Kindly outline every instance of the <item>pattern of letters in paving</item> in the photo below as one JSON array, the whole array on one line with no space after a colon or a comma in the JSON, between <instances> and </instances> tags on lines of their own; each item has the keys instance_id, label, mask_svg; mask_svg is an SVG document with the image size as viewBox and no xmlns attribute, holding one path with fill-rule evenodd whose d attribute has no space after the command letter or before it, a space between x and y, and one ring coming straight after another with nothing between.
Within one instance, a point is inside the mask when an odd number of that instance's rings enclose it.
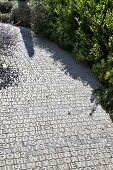
<instances>
[{"instance_id":1,"label":"pattern of letters in paving","mask_svg":"<svg viewBox=\"0 0 113 170\"><path fill-rule=\"evenodd\" d=\"M113 170L113 126L108 114L103 110L99 104L96 106L96 101L92 91L100 86L89 69L78 63L66 52L60 49L57 45L42 38L37 38L32 34L32 43L31 41L29 29L12 27L12 31L18 35L18 40L15 45L11 50L11 55L1 57L5 61L6 65L10 65L14 69L18 70L18 84L13 83L7 87L0 90L0 170L25 170L23 169L32 170Z\"/></svg>"}]
</instances>

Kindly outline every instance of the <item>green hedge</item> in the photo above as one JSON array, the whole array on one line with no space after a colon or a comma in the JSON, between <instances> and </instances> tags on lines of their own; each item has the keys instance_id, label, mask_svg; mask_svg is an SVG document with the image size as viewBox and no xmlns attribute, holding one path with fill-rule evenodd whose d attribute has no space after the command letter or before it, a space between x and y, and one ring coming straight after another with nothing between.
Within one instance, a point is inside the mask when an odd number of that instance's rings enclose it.
<instances>
[{"instance_id":1,"label":"green hedge","mask_svg":"<svg viewBox=\"0 0 113 170\"><path fill-rule=\"evenodd\" d=\"M100 81L104 85L104 89L99 94L101 102L107 110L111 113L111 117L113 118L113 94L113 79L113 0L56 0L52 1L50 0L46 0L46 7L48 11L48 25L46 28L46 36L58 42L62 47L67 49L67 50L71 51L76 59L88 64L96 75Z\"/></svg>"}]
</instances>

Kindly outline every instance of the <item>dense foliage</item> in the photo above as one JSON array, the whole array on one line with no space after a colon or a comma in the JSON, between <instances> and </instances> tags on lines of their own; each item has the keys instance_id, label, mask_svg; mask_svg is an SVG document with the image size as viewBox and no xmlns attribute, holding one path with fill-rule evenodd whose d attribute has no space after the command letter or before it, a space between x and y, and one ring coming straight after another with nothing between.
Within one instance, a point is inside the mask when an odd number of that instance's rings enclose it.
<instances>
[{"instance_id":1,"label":"dense foliage","mask_svg":"<svg viewBox=\"0 0 113 170\"><path fill-rule=\"evenodd\" d=\"M46 35L50 38L57 42L63 47L72 52L76 59L86 63L91 67L98 78L104 86L105 89L99 93L101 98L100 98L106 109L111 112L111 116L113 119L113 1L111 0L56 0L52 1L50 0L46 0L47 4L46 8L47 8L49 16L48 25L46 28Z\"/></svg>"},{"instance_id":2,"label":"dense foliage","mask_svg":"<svg viewBox=\"0 0 113 170\"><path fill-rule=\"evenodd\" d=\"M34 32L38 34L43 34L43 35L45 34L47 30L48 20L48 12L46 6L46 5L43 0L37 0L39 1L33 0L32 0L31 7L31 27Z\"/></svg>"},{"instance_id":3,"label":"dense foliage","mask_svg":"<svg viewBox=\"0 0 113 170\"><path fill-rule=\"evenodd\" d=\"M7 13L11 12L11 10L13 6L11 2L7 1L3 2L0 2L0 12L3 13Z\"/></svg>"},{"instance_id":4,"label":"dense foliage","mask_svg":"<svg viewBox=\"0 0 113 170\"><path fill-rule=\"evenodd\" d=\"M14 24L27 27L30 27L31 23L31 10L27 3L28 2L24 3L26 2L19 2L15 5L14 6L11 12L11 20Z\"/></svg>"}]
</instances>

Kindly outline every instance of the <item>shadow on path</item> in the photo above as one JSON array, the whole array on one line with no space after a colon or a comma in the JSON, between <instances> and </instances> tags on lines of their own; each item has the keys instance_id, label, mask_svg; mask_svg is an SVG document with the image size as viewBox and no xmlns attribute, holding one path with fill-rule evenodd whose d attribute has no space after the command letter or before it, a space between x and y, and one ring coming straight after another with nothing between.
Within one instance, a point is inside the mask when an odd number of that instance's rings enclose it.
<instances>
[{"instance_id":1,"label":"shadow on path","mask_svg":"<svg viewBox=\"0 0 113 170\"><path fill-rule=\"evenodd\" d=\"M34 42L37 47L37 45L41 48L45 49L46 51L51 53L51 58L55 59L54 60L54 64L57 64L57 62L61 62L60 63L63 67L62 66L62 71L64 71L66 75L67 74L74 79L78 79L78 80L82 81L82 82L84 86L89 86L87 85L91 86L92 89L96 89L102 86L101 85L98 81L97 81L92 72L91 69L90 69L82 64L78 62L67 52L58 47L59 46L54 43L46 39L42 38L34 38Z\"/></svg>"},{"instance_id":2,"label":"shadow on path","mask_svg":"<svg viewBox=\"0 0 113 170\"><path fill-rule=\"evenodd\" d=\"M75 80L78 80L82 82L85 87L89 86L93 89L91 90L92 92L90 100L92 104L93 102L93 106L91 110L90 117L94 113L97 108L98 104L99 104L95 94L95 90L98 89L102 88L102 86L95 77L90 68L89 68L83 64L78 62L73 58L72 57L69 53L59 48L59 46L48 40L43 38L34 38L34 42L36 46L38 46L43 49L50 53L50 57L53 58L55 66L56 64L57 66L57 62L60 62L61 66L61 70L67 75L71 77ZM87 87L86 90L87 92Z\"/></svg>"},{"instance_id":3,"label":"shadow on path","mask_svg":"<svg viewBox=\"0 0 113 170\"><path fill-rule=\"evenodd\" d=\"M30 58L32 58L34 54L33 43L32 38L32 34L30 29L25 30L27 29L23 27L18 27L20 28L20 30L25 46L27 51ZM26 27L30 27L30 22L28 24L28 20L30 21L31 19L30 13L30 9L28 3L28 1L24 1L24 2L18 0L18 8L20 8L20 12L22 9L22 14L23 12L22 17L22 18L20 22L19 23L20 26L23 25L28 26ZM23 17L25 17L25 20L26 20L26 17L28 17L27 21L26 21L24 21ZM25 10L27 9L27 13L23 11ZM26 16L27 14L30 16Z\"/></svg>"},{"instance_id":4,"label":"shadow on path","mask_svg":"<svg viewBox=\"0 0 113 170\"><path fill-rule=\"evenodd\" d=\"M31 30L29 29L25 30L27 29L23 27L19 27L20 29L21 34L25 45L27 51L30 58L32 58L34 54L33 42L32 37Z\"/></svg>"}]
</instances>

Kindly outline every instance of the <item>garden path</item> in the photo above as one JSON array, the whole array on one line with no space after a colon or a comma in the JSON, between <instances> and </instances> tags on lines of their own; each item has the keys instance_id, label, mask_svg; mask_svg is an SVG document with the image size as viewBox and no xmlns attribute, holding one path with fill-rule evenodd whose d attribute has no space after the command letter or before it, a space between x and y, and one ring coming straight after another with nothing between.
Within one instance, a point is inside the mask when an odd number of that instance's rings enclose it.
<instances>
[{"instance_id":1,"label":"garden path","mask_svg":"<svg viewBox=\"0 0 113 170\"><path fill-rule=\"evenodd\" d=\"M1 84L0 97L0 170L25 170L23 169L32 170L94 170L113 170L113 125L107 113L101 108L100 104L97 104L93 91L101 86L100 85L92 73L90 69L77 62L66 52L61 49L55 44L43 38L36 37L26 28L20 28L9 26L14 33L18 35L18 40L17 41L11 50L11 54L7 56L6 55L2 56L2 60L4 60L6 65L10 65L8 72L6 67L5 77L9 80L6 87L5 81Z\"/></svg>"}]
</instances>

